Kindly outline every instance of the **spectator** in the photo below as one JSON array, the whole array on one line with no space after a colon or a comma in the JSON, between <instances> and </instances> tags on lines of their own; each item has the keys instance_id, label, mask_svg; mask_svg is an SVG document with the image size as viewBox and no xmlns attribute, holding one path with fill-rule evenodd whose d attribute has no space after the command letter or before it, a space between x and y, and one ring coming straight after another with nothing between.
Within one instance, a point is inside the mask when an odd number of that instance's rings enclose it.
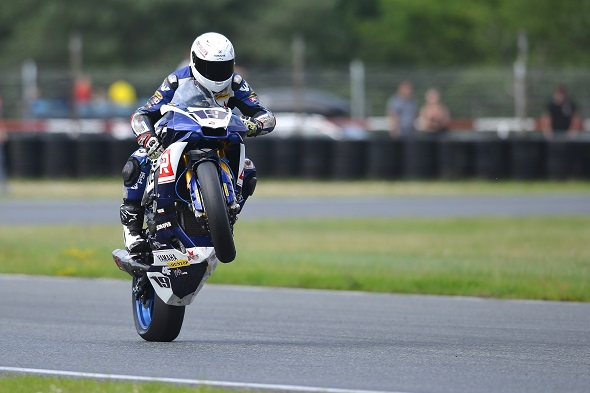
<instances>
[{"instance_id":1,"label":"spectator","mask_svg":"<svg viewBox=\"0 0 590 393\"><path fill-rule=\"evenodd\" d=\"M431 88L425 94L425 104L421 107L417 121L417 129L426 132L439 134L448 131L450 120L448 109L440 100L440 94L437 89Z\"/></svg>"},{"instance_id":2,"label":"spectator","mask_svg":"<svg viewBox=\"0 0 590 393\"><path fill-rule=\"evenodd\" d=\"M137 101L135 88L128 82L123 80L117 80L110 85L108 89L108 96L111 101L116 105L124 107L130 107L136 104L136 100Z\"/></svg>"},{"instance_id":3,"label":"spectator","mask_svg":"<svg viewBox=\"0 0 590 393\"><path fill-rule=\"evenodd\" d=\"M76 105L80 106L88 104L92 97L92 84L90 78L86 76L82 76L77 78L74 85L74 96Z\"/></svg>"},{"instance_id":4,"label":"spectator","mask_svg":"<svg viewBox=\"0 0 590 393\"><path fill-rule=\"evenodd\" d=\"M581 120L578 114L578 109L576 104L568 95L566 87L560 83L556 87L553 93L552 98L545 108L545 111L541 119L541 126L545 136L550 137L557 133L566 133L571 136L576 134L580 128Z\"/></svg>"},{"instance_id":5,"label":"spectator","mask_svg":"<svg viewBox=\"0 0 590 393\"><path fill-rule=\"evenodd\" d=\"M414 130L414 122L416 118L417 110L417 106L413 96L413 86L409 81L405 80L398 85L397 93L390 98L387 103L387 110L386 110L390 123L390 134L392 138L403 137L410 136Z\"/></svg>"}]
</instances>

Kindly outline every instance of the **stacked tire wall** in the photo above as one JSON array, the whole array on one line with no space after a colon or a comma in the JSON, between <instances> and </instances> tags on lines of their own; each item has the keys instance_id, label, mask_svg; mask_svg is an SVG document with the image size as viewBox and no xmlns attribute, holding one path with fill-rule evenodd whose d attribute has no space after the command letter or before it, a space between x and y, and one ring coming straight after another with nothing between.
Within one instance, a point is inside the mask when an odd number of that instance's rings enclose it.
<instances>
[{"instance_id":1,"label":"stacked tire wall","mask_svg":"<svg viewBox=\"0 0 590 393\"><path fill-rule=\"evenodd\" d=\"M555 138L548 141L537 134L503 139L484 134L451 134L435 138L419 137L403 140L380 139L358 140L342 140L264 137L248 139L246 143L247 156L254 161L260 178L339 180L373 179L384 180L408 179L417 180L443 179L448 180L473 179L504 180L551 180L590 179L590 139ZM83 135L76 137L66 134L11 133L5 147L6 167L9 176L17 178L94 178L120 176L121 170L128 157L138 147L134 139L120 140L106 134Z\"/></svg>"}]
</instances>

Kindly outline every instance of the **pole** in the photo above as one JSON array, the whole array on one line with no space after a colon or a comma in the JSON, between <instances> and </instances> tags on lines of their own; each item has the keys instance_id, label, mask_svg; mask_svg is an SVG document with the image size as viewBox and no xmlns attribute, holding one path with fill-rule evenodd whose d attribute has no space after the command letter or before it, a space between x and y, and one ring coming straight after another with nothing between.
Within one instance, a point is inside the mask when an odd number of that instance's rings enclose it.
<instances>
[{"instance_id":1,"label":"pole","mask_svg":"<svg viewBox=\"0 0 590 393\"><path fill-rule=\"evenodd\" d=\"M350 62L350 73L351 99L350 103L351 117L358 119L365 119L365 71L363 62L357 59Z\"/></svg>"}]
</instances>

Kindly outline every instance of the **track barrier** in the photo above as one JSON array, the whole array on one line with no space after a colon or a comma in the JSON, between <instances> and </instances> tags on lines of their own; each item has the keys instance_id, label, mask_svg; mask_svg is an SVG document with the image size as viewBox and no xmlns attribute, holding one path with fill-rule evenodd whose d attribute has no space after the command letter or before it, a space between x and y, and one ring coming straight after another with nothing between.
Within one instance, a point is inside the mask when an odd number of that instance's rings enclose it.
<instances>
[{"instance_id":1,"label":"track barrier","mask_svg":"<svg viewBox=\"0 0 590 393\"><path fill-rule=\"evenodd\" d=\"M263 137L251 138L246 141L247 156L255 163L260 178L348 179L446 179L531 180L547 179L561 181L572 179L590 179L590 139L558 137L546 140L539 135L517 136L504 139L489 135L451 133L437 137L422 137L394 140L383 138L364 140L345 140ZM117 139L107 134L89 134L76 137L63 133L20 133L10 133L5 147L8 176L20 178L79 178L120 176L122 168L130 154L138 148L135 139Z\"/></svg>"}]
</instances>

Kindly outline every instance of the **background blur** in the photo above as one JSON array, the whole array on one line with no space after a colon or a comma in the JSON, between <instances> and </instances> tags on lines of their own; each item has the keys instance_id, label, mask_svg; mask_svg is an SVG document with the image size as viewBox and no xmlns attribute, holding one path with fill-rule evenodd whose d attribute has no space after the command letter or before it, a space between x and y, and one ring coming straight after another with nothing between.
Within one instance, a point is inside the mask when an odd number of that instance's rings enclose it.
<instances>
[{"instance_id":1,"label":"background blur","mask_svg":"<svg viewBox=\"0 0 590 393\"><path fill-rule=\"evenodd\" d=\"M477 1L399 0L246 1L230 0L99 0L73 1L6 0L0 3L0 90L9 131L67 131L73 128L69 123L23 123L18 121L41 119L123 119L117 123L80 123L73 131L117 133L131 137L127 117L150 97L165 77L185 62L193 38L209 30L225 34L236 47L237 66L260 96L263 104L278 113L299 112L320 114L304 127L364 139L362 132L387 130L384 107L400 81L407 79L413 83L416 102L422 106L426 89L438 88L454 122L452 129L512 131L534 130L557 83L566 84L583 120L590 112L590 34L590 1L500 0ZM278 117L282 132L302 128L300 118Z\"/></svg>"}]
</instances>

